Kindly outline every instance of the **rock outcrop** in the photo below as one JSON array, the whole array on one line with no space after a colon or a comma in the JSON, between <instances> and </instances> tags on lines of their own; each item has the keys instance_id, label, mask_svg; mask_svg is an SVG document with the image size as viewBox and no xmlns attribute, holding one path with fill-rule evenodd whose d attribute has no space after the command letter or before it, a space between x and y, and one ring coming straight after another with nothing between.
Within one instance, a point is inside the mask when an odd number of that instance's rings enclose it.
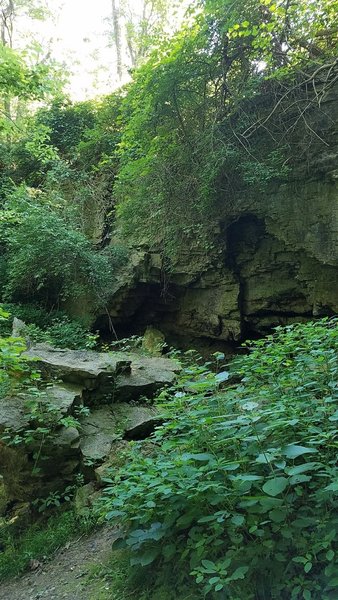
<instances>
[{"instance_id":1,"label":"rock outcrop","mask_svg":"<svg viewBox=\"0 0 338 600\"><path fill-rule=\"evenodd\" d=\"M48 382L44 392L38 396L27 394L2 399L0 407L0 433L10 446L0 442L0 518L8 513L9 507L38 498L45 498L48 494L64 490L73 480L76 473L84 473L86 478L96 479L95 470L103 464L107 467L110 455L114 455L122 442L128 444L127 440L144 439L152 433L159 418L157 410L151 403L151 399L158 390L173 383L179 370L178 364L170 359L132 354L60 350L42 343L31 348L24 354L32 359Z\"/></svg>"},{"instance_id":2,"label":"rock outcrop","mask_svg":"<svg viewBox=\"0 0 338 600\"><path fill-rule=\"evenodd\" d=\"M247 187L242 192L237 190L233 197L219 201L220 214L208 249L201 248L194 240L187 241L180 251L178 259L164 279L165 268L160 253L143 246L132 249L129 264L117 282L110 306L110 313L116 328L123 333L143 332L149 324L159 328L167 337L171 335L185 337L195 347L199 338L223 342L236 342L248 336L265 334L272 327L319 316L336 314L338 310L338 91L337 84L322 100L320 106L314 101L307 113L305 122L295 115L287 162L291 168L284 180L272 179L261 193ZM262 161L269 142L268 134L261 130L250 142L262 149ZM105 320L103 315L97 319L96 325L104 329Z\"/></svg>"}]
</instances>

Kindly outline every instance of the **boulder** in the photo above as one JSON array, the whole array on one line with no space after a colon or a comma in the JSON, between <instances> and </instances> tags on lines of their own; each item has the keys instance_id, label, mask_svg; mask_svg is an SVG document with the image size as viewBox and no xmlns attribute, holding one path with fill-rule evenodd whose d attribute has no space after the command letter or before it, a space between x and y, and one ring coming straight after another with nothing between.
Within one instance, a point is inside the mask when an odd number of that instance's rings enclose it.
<instances>
[{"instance_id":1,"label":"boulder","mask_svg":"<svg viewBox=\"0 0 338 600\"><path fill-rule=\"evenodd\" d=\"M78 430L74 427L62 427L55 434L52 439L53 446L60 448L67 449L78 449L80 446L80 435Z\"/></svg>"},{"instance_id":2,"label":"boulder","mask_svg":"<svg viewBox=\"0 0 338 600\"><path fill-rule=\"evenodd\" d=\"M38 344L26 351L25 355L36 360L39 368L47 375L59 378L64 381L77 384L84 388L91 390L96 389L107 383L111 384L115 376L120 373L130 371L130 360L119 353L101 353L90 351L60 349L54 348L47 344Z\"/></svg>"},{"instance_id":3,"label":"boulder","mask_svg":"<svg viewBox=\"0 0 338 600\"><path fill-rule=\"evenodd\" d=\"M112 450L113 444L122 438L133 439L142 439L151 433L154 429L159 414L155 408L146 406L133 405L126 403L117 403L110 406L105 406L92 410L91 414L81 419L81 441L80 446L85 464L102 463L110 454Z\"/></svg>"},{"instance_id":4,"label":"boulder","mask_svg":"<svg viewBox=\"0 0 338 600\"><path fill-rule=\"evenodd\" d=\"M0 456L0 475L4 478L0 482L0 515L12 501L32 500L37 497L45 497L47 493L65 489L80 467L87 478L98 477L93 470L104 462L110 464L112 453L119 452L120 444L127 445L127 440L144 439L152 433L159 418L156 409L147 405L133 403L134 399L142 403L142 396L152 396L163 386L172 384L180 368L175 361L158 357L144 357L136 354L104 353L55 349L49 345L41 344L30 348L24 354L35 362L47 380L52 381L39 396L31 396L27 393L16 397L2 399L0 406L0 433L7 429L11 430L10 436L18 435L37 426L39 422L36 416L36 400L46 407L47 420L51 420L51 430L41 444L41 434L31 436L30 442L11 449L3 445L3 451L7 451L10 461L7 466ZM59 420L69 415L75 415L79 421L79 426L61 426ZM91 405L91 413L78 416L75 409L85 404Z\"/></svg>"},{"instance_id":5,"label":"boulder","mask_svg":"<svg viewBox=\"0 0 338 600\"><path fill-rule=\"evenodd\" d=\"M113 405L112 410L117 419L117 421L123 429L124 437L126 439L131 439L138 440L146 438L153 432L159 417L158 412L155 408L146 406L124 404Z\"/></svg>"},{"instance_id":6,"label":"boulder","mask_svg":"<svg viewBox=\"0 0 338 600\"><path fill-rule=\"evenodd\" d=\"M35 359L40 369L48 376L54 376L66 382L82 387L86 403L93 404L121 401L136 399L142 396L152 396L164 386L172 384L179 370L177 362L166 358L144 357L136 354L108 353L100 353L91 351L69 350L60 350L45 344L38 344L27 351L25 355ZM73 391L76 388L67 388Z\"/></svg>"},{"instance_id":7,"label":"boulder","mask_svg":"<svg viewBox=\"0 0 338 600\"><path fill-rule=\"evenodd\" d=\"M26 326L25 322L21 320L16 317L15 316L13 320L12 331L12 337L17 338L21 337L24 338L26 337Z\"/></svg>"},{"instance_id":8,"label":"boulder","mask_svg":"<svg viewBox=\"0 0 338 600\"><path fill-rule=\"evenodd\" d=\"M161 331L157 329L152 326L148 326L143 336L142 346L150 355L155 356L161 356L163 351L163 347L165 346L165 336Z\"/></svg>"},{"instance_id":9,"label":"boulder","mask_svg":"<svg viewBox=\"0 0 338 600\"><path fill-rule=\"evenodd\" d=\"M81 419L81 442L80 446L83 457L85 463L89 464L102 462L109 453L114 440L119 438L119 434L116 419L108 405L92 410L91 414Z\"/></svg>"},{"instance_id":10,"label":"boulder","mask_svg":"<svg viewBox=\"0 0 338 600\"><path fill-rule=\"evenodd\" d=\"M72 409L82 405L82 389L77 385L64 383L62 384L56 384L46 389L46 398L49 403L54 409L58 409L59 418L72 412Z\"/></svg>"},{"instance_id":11,"label":"boulder","mask_svg":"<svg viewBox=\"0 0 338 600\"><path fill-rule=\"evenodd\" d=\"M24 401L22 398L12 397L6 397L1 399L0 406L0 432L3 432L6 428L16 431L20 430L27 426L29 421L29 415L25 412L24 405Z\"/></svg>"},{"instance_id":12,"label":"boulder","mask_svg":"<svg viewBox=\"0 0 338 600\"><path fill-rule=\"evenodd\" d=\"M116 379L115 399L118 401L127 401L138 398L141 396L151 397L160 389L168 385L172 385L176 378L180 368L176 361L166 358L144 357L135 354L130 356L131 362L131 372L127 374L119 374Z\"/></svg>"},{"instance_id":13,"label":"boulder","mask_svg":"<svg viewBox=\"0 0 338 600\"><path fill-rule=\"evenodd\" d=\"M76 514L84 516L89 514L89 509L93 509L92 508L99 495L97 491L93 482L91 482L77 489L74 500L74 506Z\"/></svg>"},{"instance_id":14,"label":"boulder","mask_svg":"<svg viewBox=\"0 0 338 600\"><path fill-rule=\"evenodd\" d=\"M32 418L29 408L29 402L36 400L36 396L31 397L28 393L18 397L7 397L2 399L0 405L0 432L8 428L14 431L19 431L27 427ZM56 417L60 418L66 414L70 413L73 407L81 404L81 388L73 385L61 384L54 384L46 389L41 395L41 400L48 402L51 408L57 411Z\"/></svg>"}]
</instances>

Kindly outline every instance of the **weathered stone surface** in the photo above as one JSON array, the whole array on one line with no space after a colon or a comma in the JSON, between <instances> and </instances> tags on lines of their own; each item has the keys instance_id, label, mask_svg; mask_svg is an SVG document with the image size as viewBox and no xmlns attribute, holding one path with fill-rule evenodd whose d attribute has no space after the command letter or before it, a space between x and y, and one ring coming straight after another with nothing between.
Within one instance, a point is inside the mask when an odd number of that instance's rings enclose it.
<instances>
[{"instance_id":1,"label":"weathered stone surface","mask_svg":"<svg viewBox=\"0 0 338 600\"><path fill-rule=\"evenodd\" d=\"M25 334L26 324L21 320L16 317L15 316L13 320L12 331L12 337L25 337Z\"/></svg>"},{"instance_id":2,"label":"weathered stone surface","mask_svg":"<svg viewBox=\"0 0 338 600\"><path fill-rule=\"evenodd\" d=\"M74 500L74 507L77 514L84 516L89 515L90 510L93 506L97 500L101 493L96 489L94 482L91 482L79 488L78 487Z\"/></svg>"},{"instance_id":3,"label":"weathered stone surface","mask_svg":"<svg viewBox=\"0 0 338 600\"><path fill-rule=\"evenodd\" d=\"M61 383L63 384L56 384L46 389L46 397L51 406L59 410L59 418L71 412L74 407L81 405L82 401L82 390L80 387L73 384Z\"/></svg>"},{"instance_id":4,"label":"weathered stone surface","mask_svg":"<svg viewBox=\"0 0 338 600\"><path fill-rule=\"evenodd\" d=\"M81 451L85 462L91 461L96 462L103 461L105 457L109 454L113 441L118 438L117 422L109 406L105 406L94 410L91 413L91 414L81 419Z\"/></svg>"},{"instance_id":5,"label":"weathered stone surface","mask_svg":"<svg viewBox=\"0 0 338 600\"><path fill-rule=\"evenodd\" d=\"M101 353L90 351L57 349L45 344L37 344L24 354L37 360L37 364L47 373L60 378L71 383L75 383L89 389L95 389L105 382L110 381L119 373L130 370L130 361L122 355L118 353Z\"/></svg>"},{"instance_id":6,"label":"weathered stone surface","mask_svg":"<svg viewBox=\"0 0 338 600\"><path fill-rule=\"evenodd\" d=\"M31 507L29 502L18 502L12 509L9 514L6 521L6 526L15 528L19 529L23 527L28 525L31 517Z\"/></svg>"},{"instance_id":7,"label":"weathered stone surface","mask_svg":"<svg viewBox=\"0 0 338 600\"><path fill-rule=\"evenodd\" d=\"M153 358L144 357L134 354L129 354L131 361L131 373L118 375L116 379L115 400L122 401L139 398L141 396L151 397L158 390L165 386L173 383L180 369L176 361L164 358Z\"/></svg>"},{"instance_id":8,"label":"weathered stone surface","mask_svg":"<svg viewBox=\"0 0 338 600\"><path fill-rule=\"evenodd\" d=\"M118 423L123 428L125 439L142 439L150 435L154 429L155 426L158 421L158 411L153 407L128 404L121 404L113 405L112 409Z\"/></svg>"},{"instance_id":9,"label":"weathered stone surface","mask_svg":"<svg viewBox=\"0 0 338 600\"><path fill-rule=\"evenodd\" d=\"M20 398L2 398L0 404L0 432L7 428L15 430L19 430L27 425L29 420L27 415L24 410L23 400Z\"/></svg>"},{"instance_id":10,"label":"weathered stone surface","mask_svg":"<svg viewBox=\"0 0 338 600\"><path fill-rule=\"evenodd\" d=\"M31 418L29 410L25 409L25 402L30 399L28 394L18 397L7 397L2 399L0 403L0 432L7 428L17 431L27 426ZM76 386L68 384L56 384L47 388L41 397L42 401L45 400L53 409L58 409L59 414L55 416L60 418L64 415L70 412L73 407L81 403L81 389Z\"/></svg>"},{"instance_id":11,"label":"weathered stone surface","mask_svg":"<svg viewBox=\"0 0 338 600\"><path fill-rule=\"evenodd\" d=\"M143 336L142 347L150 354L154 356L162 356L163 347L165 344L165 337L163 333L159 330L151 326L148 326Z\"/></svg>"},{"instance_id":12,"label":"weathered stone surface","mask_svg":"<svg viewBox=\"0 0 338 600\"><path fill-rule=\"evenodd\" d=\"M143 269L139 263L133 279L116 291L111 303L116 325L134 325L137 330L146 329L148 325L159 326L168 339L172 333L195 341L199 338L234 342L254 333L264 333L272 327L323 315L331 315L338 312L338 179L336 180L304 181L283 186L274 191L274 196L266 195L259 198L242 198L236 205L233 212L221 222L220 232L214 242L219 251L219 258L197 263L200 271L194 266L195 255L189 247L186 255L190 257L191 269L190 278L185 271L185 254L181 256L181 263L174 265L168 286L167 299L163 299L160 270L149 269L149 258L144 258Z\"/></svg>"},{"instance_id":13,"label":"weathered stone surface","mask_svg":"<svg viewBox=\"0 0 338 600\"><path fill-rule=\"evenodd\" d=\"M94 469L96 484L101 487L105 486L104 485L104 478L108 477L110 469L119 468L125 464L125 452L128 448L129 443L128 441L119 439L113 442L109 455L106 457L104 462Z\"/></svg>"},{"instance_id":14,"label":"weathered stone surface","mask_svg":"<svg viewBox=\"0 0 338 600\"><path fill-rule=\"evenodd\" d=\"M117 403L110 406L105 406L92 410L91 414L81 419L81 451L85 462L103 462L111 452L113 443L125 436L131 439L139 439L149 435L154 428L156 422L157 412L154 408L143 406L132 405L127 403Z\"/></svg>"},{"instance_id":15,"label":"weathered stone surface","mask_svg":"<svg viewBox=\"0 0 338 600\"><path fill-rule=\"evenodd\" d=\"M169 341L180 336L196 347L198 340L233 342L251 335L264 333L271 327L338 312L338 84L336 83L322 100L319 108L317 102L311 102L304 121L295 116L295 127L289 127L290 113L284 126L291 133L285 162L290 170L287 177L269 181L265 188L246 187L219 201L219 215L207 250L200 247L197 240L187 238L176 262L171 264L170 272L166 273L162 254L145 240L130 252L133 259L119 276L109 307L117 330L144 332L148 326L159 327ZM262 150L262 165L271 150L268 134L261 128L251 140L253 150ZM276 130L283 126L283 115L276 111ZM105 328L104 315L97 319L98 327ZM163 272L168 276L163 286ZM265 138L267 142L265 156L264 144Z\"/></svg>"},{"instance_id":16,"label":"weathered stone surface","mask_svg":"<svg viewBox=\"0 0 338 600\"><path fill-rule=\"evenodd\" d=\"M52 440L52 444L60 448L71 449L76 449L80 447L80 435L78 430L74 427L62 427L54 436Z\"/></svg>"},{"instance_id":17,"label":"weathered stone surface","mask_svg":"<svg viewBox=\"0 0 338 600\"><path fill-rule=\"evenodd\" d=\"M35 345L26 354L37 359L37 363L47 375L51 374L67 382L74 382L85 390L85 399L88 404L95 403L136 399L142 395L152 395L163 386L173 382L179 369L177 362L164 358L142 357L136 354L108 353L102 353L82 351L60 350L44 345ZM63 383L64 391L57 386L55 390L59 397L58 401L63 410L67 408L68 402L72 404L80 402L79 388L72 386L66 387ZM57 404L56 397L52 402Z\"/></svg>"}]
</instances>

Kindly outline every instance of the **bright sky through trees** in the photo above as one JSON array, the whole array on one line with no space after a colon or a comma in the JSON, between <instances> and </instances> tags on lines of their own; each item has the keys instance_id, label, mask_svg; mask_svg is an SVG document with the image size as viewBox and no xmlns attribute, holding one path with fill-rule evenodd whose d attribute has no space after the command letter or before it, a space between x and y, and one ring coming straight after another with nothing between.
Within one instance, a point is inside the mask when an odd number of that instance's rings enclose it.
<instances>
[{"instance_id":1,"label":"bright sky through trees","mask_svg":"<svg viewBox=\"0 0 338 600\"><path fill-rule=\"evenodd\" d=\"M50 55L57 60L65 63L66 70L70 72L70 81L69 92L73 99L80 100L110 92L119 85L116 70L116 56L112 36L112 4L111 0L55 0L44 0L52 15L43 21L34 21L22 18L18 26L16 43L20 46L25 45L36 36L45 48L49 48ZM177 18L172 21L174 27L179 20L188 4L188 0L181 0ZM141 10L142 0L128 0L132 10L135 14ZM124 63L128 64L127 56L123 56Z\"/></svg>"}]
</instances>

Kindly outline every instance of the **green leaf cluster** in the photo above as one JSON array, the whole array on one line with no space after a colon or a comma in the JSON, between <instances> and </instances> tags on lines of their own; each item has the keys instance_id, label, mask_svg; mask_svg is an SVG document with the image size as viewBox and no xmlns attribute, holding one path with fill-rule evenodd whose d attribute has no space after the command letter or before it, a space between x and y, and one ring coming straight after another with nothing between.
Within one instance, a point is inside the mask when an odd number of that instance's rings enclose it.
<instances>
[{"instance_id":1,"label":"green leaf cluster","mask_svg":"<svg viewBox=\"0 0 338 600\"><path fill-rule=\"evenodd\" d=\"M3 238L6 243L6 284L3 292L6 298L21 301L39 301L46 306L58 308L61 302L71 297L87 299L89 305L104 307L114 281L114 248L101 252L96 250L88 239L65 218L60 211L43 196L33 197L24 187L17 190L11 200L11 208L17 217L14 227L11 221L3 224Z\"/></svg>"},{"instance_id":2,"label":"green leaf cluster","mask_svg":"<svg viewBox=\"0 0 338 600\"><path fill-rule=\"evenodd\" d=\"M230 600L272 598L331 600L335 597L338 576L337 419L338 331L337 320L326 320L279 328L269 338L248 344L249 353L231 362L229 378L219 377L202 363L184 367L179 384L162 395L163 424L155 432L152 450L143 451L138 443L127 457L125 467L113 471L106 489L103 510L108 520L122 525L122 537L117 544L129 550L132 562L137 568L155 564L159 575L170 565L174 577L189 573L195 583L197 596L216 598L223 592Z\"/></svg>"}]
</instances>

